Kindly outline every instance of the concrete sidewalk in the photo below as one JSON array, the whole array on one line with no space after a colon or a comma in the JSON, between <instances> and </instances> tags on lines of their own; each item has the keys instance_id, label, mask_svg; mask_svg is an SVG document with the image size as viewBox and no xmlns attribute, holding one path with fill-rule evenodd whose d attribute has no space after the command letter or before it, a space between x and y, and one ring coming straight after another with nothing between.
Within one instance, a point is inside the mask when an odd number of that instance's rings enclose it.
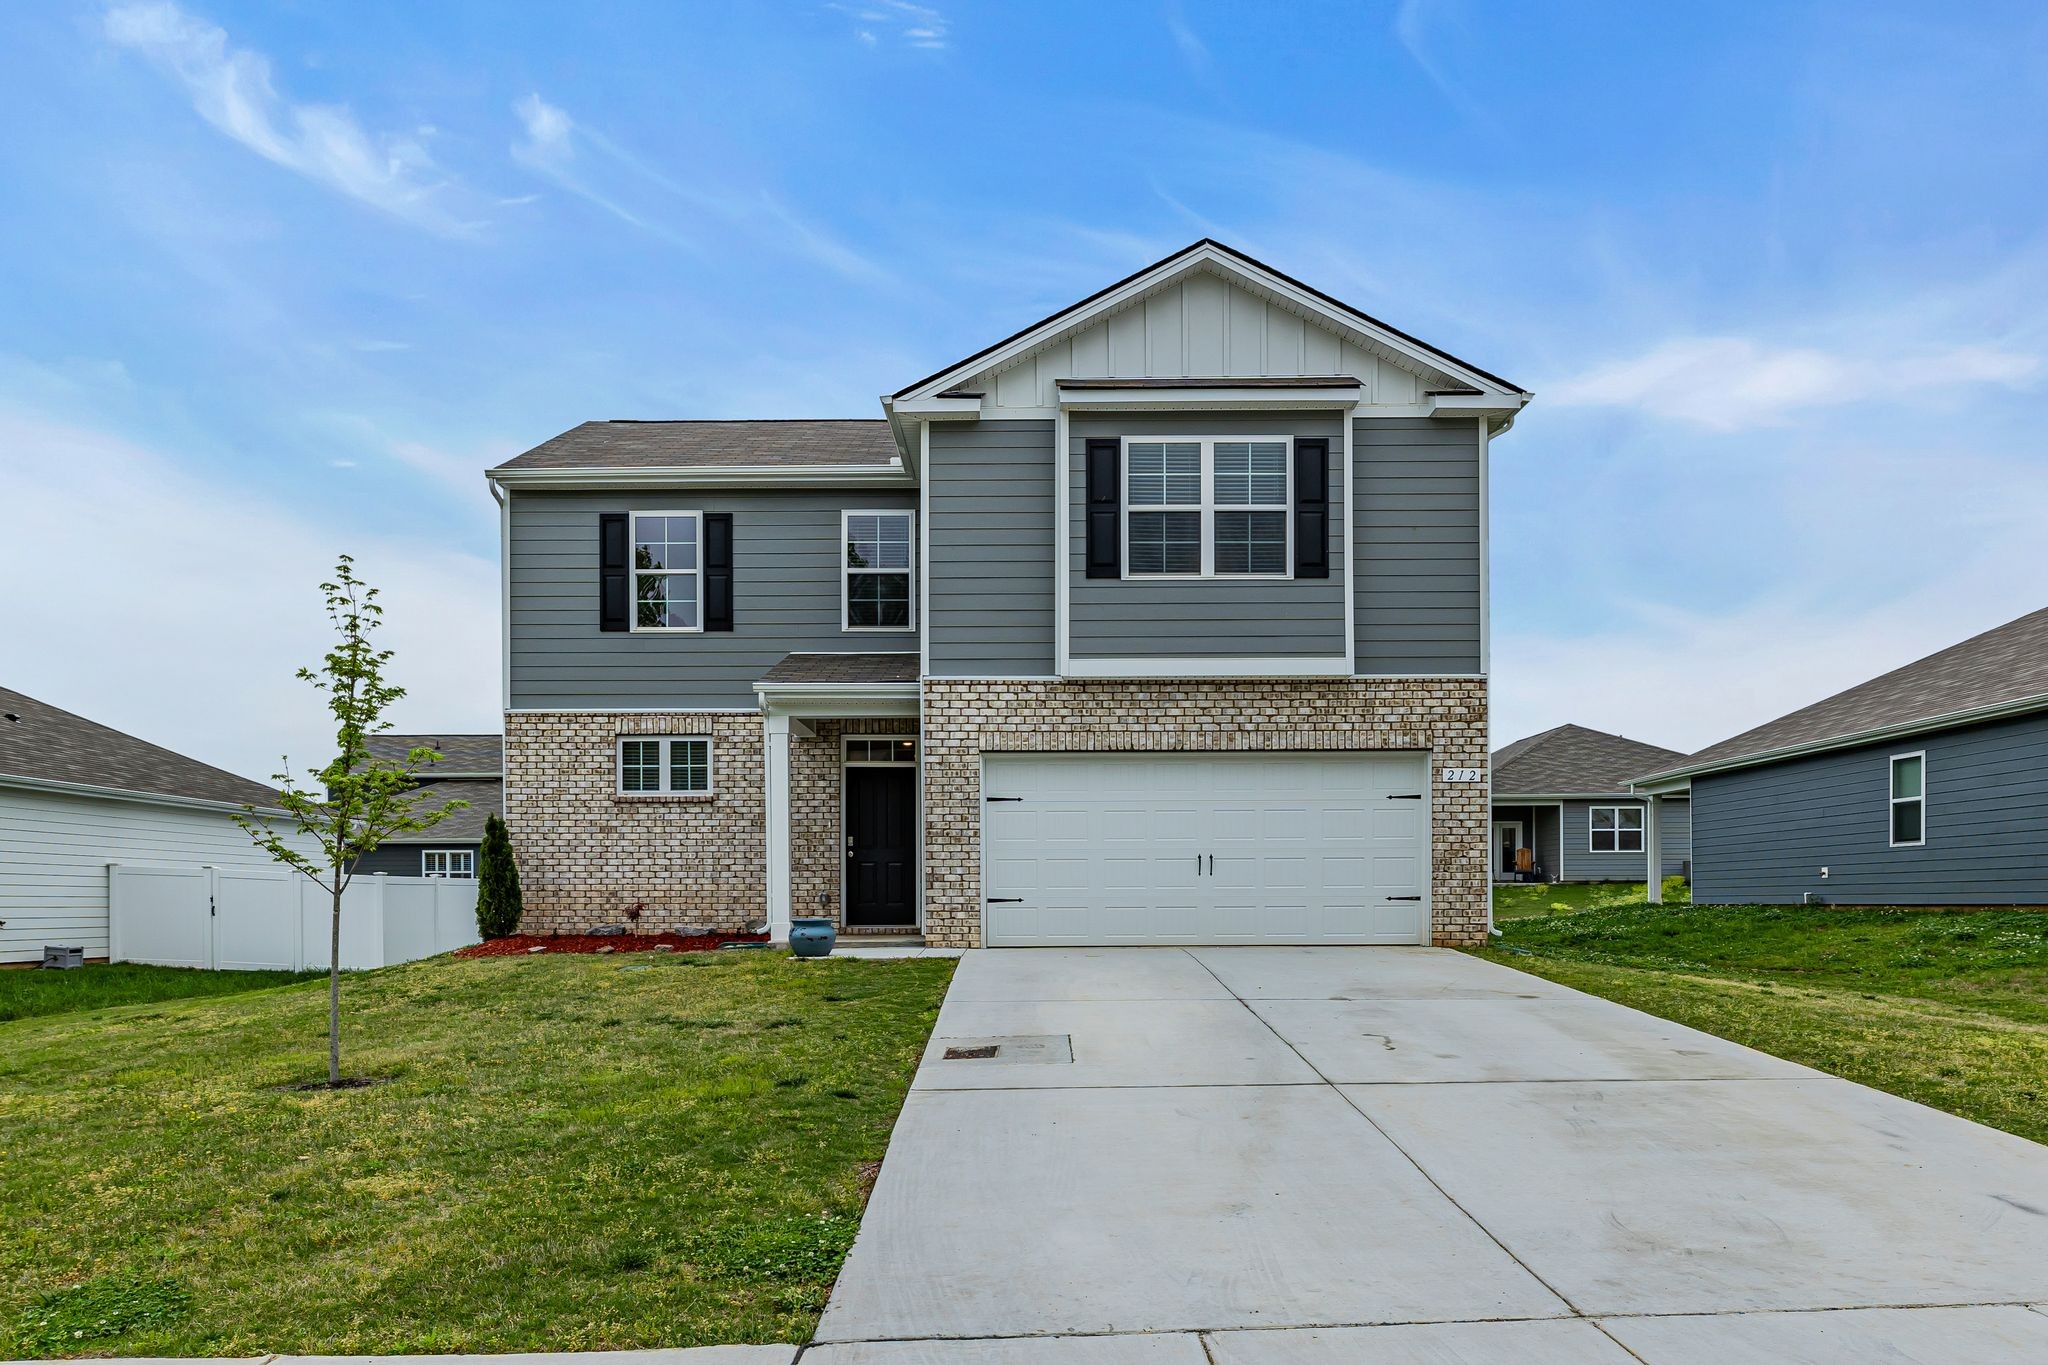
<instances>
[{"instance_id":1,"label":"concrete sidewalk","mask_svg":"<svg viewBox=\"0 0 2048 1365\"><path fill-rule=\"evenodd\" d=\"M865 1220L805 1365L1300 1364L1357 1360L1696 1365L1734 1360L1983 1362L2048 1360L2048 1254L2048 1149L1462 954L1424 949L984 950L963 960L897 1129Z\"/></svg>"}]
</instances>

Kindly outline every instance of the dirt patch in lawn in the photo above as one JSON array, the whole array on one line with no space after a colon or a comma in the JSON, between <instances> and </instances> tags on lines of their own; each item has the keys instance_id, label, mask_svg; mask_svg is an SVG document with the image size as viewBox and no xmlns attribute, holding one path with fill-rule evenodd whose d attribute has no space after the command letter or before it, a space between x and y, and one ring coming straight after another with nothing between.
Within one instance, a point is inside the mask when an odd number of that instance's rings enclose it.
<instances>
[{"instance_id":1,"label":"dirt patch in lawn","mask_svg":"<svg viewBox=\"0 0 2048 1365\"><path fill-rule=\"evenodd\" d=\"M581 934L543 935L514 935L488 941L456 950L455 957L471 958L528 955L538 949L547 954L593 954L606 950L617 953L646 952L664 949L679 952L698 952L715 950L729 944L759 944L767 942L766 935L716 933L697 935L663 932L647 934L601 935Z\"/></svg>"}]
</instances>

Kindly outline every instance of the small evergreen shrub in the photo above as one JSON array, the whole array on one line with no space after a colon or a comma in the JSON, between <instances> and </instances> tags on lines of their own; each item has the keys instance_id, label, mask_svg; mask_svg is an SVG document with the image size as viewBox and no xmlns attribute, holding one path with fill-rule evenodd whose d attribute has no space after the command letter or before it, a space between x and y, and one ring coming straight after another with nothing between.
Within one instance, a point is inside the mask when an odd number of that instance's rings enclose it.
<instances>
[{"instance_id":1,"label":"small evergreen shrub","mask_svg":"<svg viewBox=\"0 0 2048 1365\"><path fill-rule=\"evenodd\" d=\"M486 940L509 936L516 932L523 914L523 903L518 873L506 825L500 816L492 814L487 817L479 853L477 873L478 882L477 919L480 936Z\"/></svg>"}]
</instances>

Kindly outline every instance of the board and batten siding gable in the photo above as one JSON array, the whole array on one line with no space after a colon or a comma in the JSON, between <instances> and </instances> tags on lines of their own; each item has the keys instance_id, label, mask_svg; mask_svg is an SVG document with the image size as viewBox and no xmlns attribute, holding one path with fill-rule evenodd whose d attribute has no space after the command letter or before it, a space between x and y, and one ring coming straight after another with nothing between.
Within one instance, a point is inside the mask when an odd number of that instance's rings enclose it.
<instances>
[{"instance_id":1,"label":"board and batten siding gable","mask_svg":"<svg viewBox=\"0 0 2048 1365\"><path fill-rule=\"evenodd\" d=\"M109 940L109 862L276 868L277 864L253 843L228 812L63 793L0 787L0 930L0 962L40 961L45 944L82 947L88 957L107 957ZM306 853L318 853L312 840L291 836Z\"/></svg>"},{"instance_id":2,"label":"board and batten siding gable","mask_svg":"<svg viewBox=\"0 0 2048 1365\"><path fill-rule=\"evenodd\" d=\"M1357 672L1363 675L1472 675L1481 670L1481 449L1477 421L1421 418L1359 417L1353 421L1355 455L1351 541L1357 578L1354 605Z\"/></svg>"},{"instance_id":3,"label":"board and batten siding gable","mask_svg":"<svg viewBox=\"0 0 2048 1365\"><path fill-rule=\"evenodd\" d=\"M1428 382L1422 375L1207 270L1195 270L1129 306L1005 366L965 380L960 387L984 393L984 416L1057 408L1057 381L1064 378L1164 379L1169 378L1351 376L1361 381L1361 402L1380 405L1412 405L1420 402Z\"/></svg>"},{"instance_id":4,"label":"board and batten siding gable","mask_svg":"<svg viewBox=\"0 0 2048 1365\"><path fill-rule=\"evenodd\" d=\"M928 511L928 671L935 677L1049 677L1055 672L1055 568L1052 545L1055 498L1054 424L1049 420L933 423L924 473Z\"/></svg>"},{"instance_id":5,"label":"board and batten siding gable","mask_svg":"<svg viewBox=\"0 0 2048 1365\"><path fill-rule=\"evenodd\" d=\"M1577 882L1616 881L1643 881L1645 872L1644 854L1593 852L1590 846L1590 810L1595 806L1613 805L1641 809L1644 803L1637 798L1619 797L1613 800L1570 800L1563 803L1561 880ZM1659 808L1662 876L1680 876L1691 853L1691 813L1689 801L1666 799Z\"/></svg>"},{"instance_id":6,"label":"board and batten siding gable","mask_svg":"<svg viewBox=\"0 0 2048 1365\"><path fill-rule=\"evenodd\" d=\"M513 709L755 709L754 682L789 652L917 652L917 631L847 631L842 628L843 511L917 509L915 490L826 490L743 492L515 492L510 499L510 699ZM698 511L733 515L734 629L730 632L602 632L599 627L598 517L601 512Z\"/></svg>"},{"instance_id":7,"label":"board and batten siding gable","mask_svg":"<svg viewBox=\"0 0 2048 1365\"><path fill-rule=\"evenodd\" d=\"M1132 658L1343 657L1345 458L1341 418L1335 413L1275 412L1258 414L1078 415L1070 418L1067 531L1069 563L1069 651L1072 658L1121 657ZM1329 578L1089 579L1086 574L1086 444L1089 438L1173 436L1317 436L1330 440Z\"/></svg>"},{"instance_id":8,"label":"board and batten siding gable","mask_svg":"<svg viewBox=\"0 0 2048 1365\"><path fill-rule=\"evenodd\" d=\"M1808 891L1828 903L1923 905L2048 905L2048 712L1901 739L1694 777L1692 783L1695 852L1694 901L1703 904L1797 904ZM1889 842L1890 757L1925 751L1925 844L1894 849Z\"/></svg>"}]
</instances>

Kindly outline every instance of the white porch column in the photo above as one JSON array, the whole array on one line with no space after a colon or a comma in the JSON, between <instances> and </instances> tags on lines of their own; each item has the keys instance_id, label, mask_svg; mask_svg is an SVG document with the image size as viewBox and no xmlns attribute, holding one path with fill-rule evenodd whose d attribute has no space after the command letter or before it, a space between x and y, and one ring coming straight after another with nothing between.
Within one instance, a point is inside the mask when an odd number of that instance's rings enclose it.
<instances>
[{"instance_id":1,"label":"white porch column","mask_svg":"<svg viewBox=\"0 0 2048 1365\"><path fill-rule=\"evenodd\" d=\"M790 748L792 728L791 717L771 711L764 716L765 742L765 816L767 863L767 924L770 940L777 944L787 944L791 926L791 881Z\"/></svg>"},{"instance_id":2,"label":"white porch column","mask_svg":"<svg viewBox=\"0 0 2048 1365\"><path fill-rule=\"evenodd\" d=\"M1650 904L1661 904L1663 900L1661 869L1661 795L1651 794L1645 803L1644 837L1646 853L1647 898Z\"/></svg>"}]
</instances>

